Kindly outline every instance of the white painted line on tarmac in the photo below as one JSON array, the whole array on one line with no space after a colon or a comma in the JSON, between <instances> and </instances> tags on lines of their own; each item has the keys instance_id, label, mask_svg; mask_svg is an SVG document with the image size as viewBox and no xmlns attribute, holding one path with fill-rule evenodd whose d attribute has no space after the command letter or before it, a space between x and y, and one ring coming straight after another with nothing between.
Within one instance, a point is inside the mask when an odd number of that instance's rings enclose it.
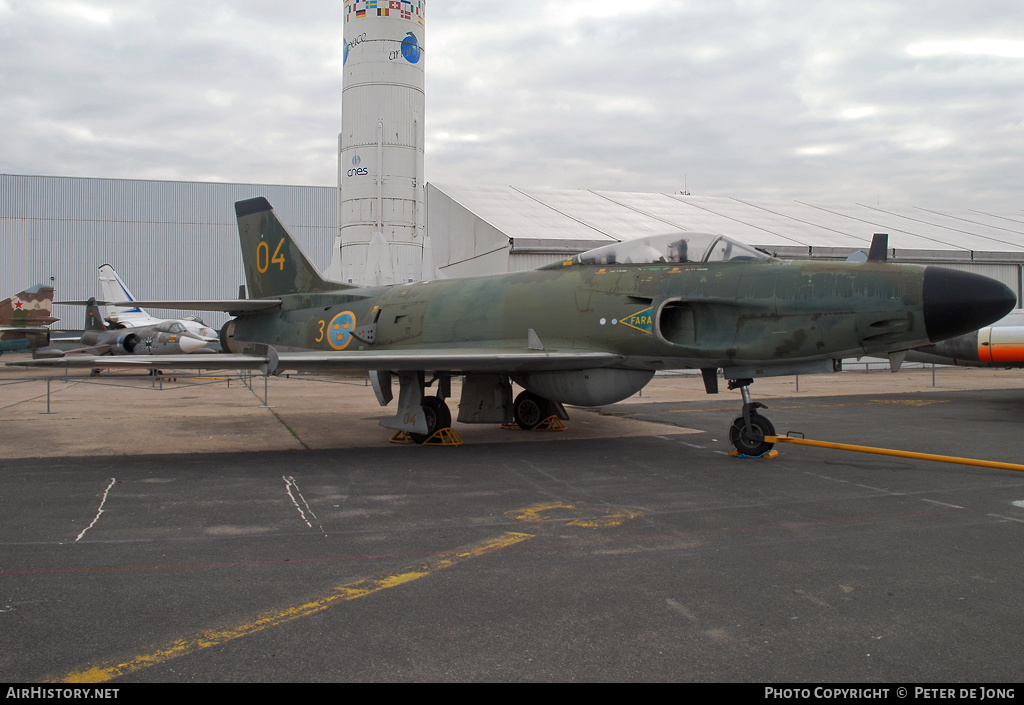
<instances>
[{"instance_id":1,"label":"white painted line on tarmac","mask_svg":"<svg viewBox=\"0 0 1024 705\"><path fill-rule=\"evenodd\" d=\"M97 512L91 523L84 529L80 533L75 540L75 543L82 539L86 532L94 526L104 511L104 506L110 490L116 482L116 478L111 478L109 483L103 494L102 499Z\"/></svg>"},{"instance_id":2,"label":"white painted line on tarmac","mask_svg":"<svg viewBox=\"0 0 1024 705\"><path fill-rule=\"evenodd\" d=\"M281 476L285 482L288 495L303 521L309 528L313 528L311 523L307 517L307 512L313 519L318 521L318 519L304 498L297 484L292 476ZM302 502L302 506L298 503L300 502L296 500L295 493ZM324 528L317 523L322 533ZM291 491L294 486L295 494Z\"/></svg>"},{"instance_id":3,"label":"white painted line on tarmac","mask_svg":"<svg viewBox=\"0 0 1024 705\"><path fill-rule=\"evenodd\" d=\"M1011 521L1019 523L1024 523L1024 519L1011 517L995 514L989 514L988 516L1008 521Z\"/></svg>"},{"instance_id":4,"label":"white painted line on tarmac","mask_svg":"<svg viewBox=\"0 0 1024 705\"><path fill-rule=\"evenodd\" d=\"M964 509L964 507L957 505L942 502L925 498L918 498L922 501L950 508L959 509Z\"/></svg>"}]
</instances>

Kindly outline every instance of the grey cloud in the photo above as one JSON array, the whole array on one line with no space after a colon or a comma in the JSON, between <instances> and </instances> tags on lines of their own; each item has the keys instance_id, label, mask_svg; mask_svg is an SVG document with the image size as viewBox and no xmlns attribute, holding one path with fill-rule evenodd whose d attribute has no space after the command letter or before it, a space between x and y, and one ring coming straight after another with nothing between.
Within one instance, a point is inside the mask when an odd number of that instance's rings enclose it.
<instances>
[{"instance_id":1,"label":"grey cloud","mask_svg":"<svg viewBox=\"0 0 1024 705\"><path fill-rule=\"evenodd\" d=\"M689 189L703 195L973 207L1019 210L1022 178L1015 156L1024 152L1024 59L978 55L914 56L906 50L915 42L986 37L1017 39L1024 36L1024 19L1005 2L855 3L782 0L666 3L646 12L623 11L613 19L592 14L592 4L566 2L559 23L545 22L546 3L536 0L501 3L433 0L426 15L428 180L644 191ZM334 184L340 112L342 0L312 0L286 8L269 0L230 0L204 4L81 0L85 4L128 12L108 25L52 20L23 2L0 3L0 40L5 42L0 68L8 94L1 104L0 172Z\"/></svg>"}]
</instances>

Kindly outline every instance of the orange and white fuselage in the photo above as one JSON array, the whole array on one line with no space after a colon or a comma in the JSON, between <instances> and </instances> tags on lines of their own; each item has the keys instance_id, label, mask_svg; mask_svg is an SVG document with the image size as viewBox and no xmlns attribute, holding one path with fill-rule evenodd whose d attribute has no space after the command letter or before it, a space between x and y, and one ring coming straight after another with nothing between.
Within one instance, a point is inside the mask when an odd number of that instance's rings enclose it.
<instances>
[{"instance_id":1,"label":"orange and white fuselage","mask_svg":"<svg viewBox=\"0 0 1024 705\"><path fill-rule=\"evenodd\" d=\"M906 360L930 363L964 366L1019 367L1024 365L1024 312L1017 310L995 324L961 336L910 351Z\"/></svg>"}]
</instances>

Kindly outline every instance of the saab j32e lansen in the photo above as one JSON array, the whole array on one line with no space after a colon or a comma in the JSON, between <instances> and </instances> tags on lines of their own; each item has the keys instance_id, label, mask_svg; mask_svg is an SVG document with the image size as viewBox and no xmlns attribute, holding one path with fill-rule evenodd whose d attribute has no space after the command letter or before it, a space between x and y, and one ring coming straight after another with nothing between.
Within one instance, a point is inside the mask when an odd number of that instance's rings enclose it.
<instances>
[{"instance_id":1,"label":"saab j32e lansen","mask_svg":"<svg viewBox=\"0 0 1024 705\"><path fill-rule=\"evenodd\" d=\"M353 286L323 279L277 218L269 202L261 197L235 203L249 299L199 302L134 302L138 305L200 310L224 310L235 316L221 331L222 348L236 354L216 356L221 369L260 365L266 372L367 370L381 405L392 401L392 379L397 376L400 388L396 415L380 420L383 427L407 431L420 442L452 422L447 402L452 376L464 377L458 420L465 423L514 421L528 429L551 415L567 418L563 405L599 406L621 401L643 388L658 370L701 369L708 394L718 392L718 370L743 396L742 414L729 430L732 442L743 454L761 454L772 446L763 439L775 431L748 392L756 377L833 371L843 357L889 356L896 368L904 350L973 331L1007 314L1017 298L1004 284L969 272L885 262L885 243L875 242L867 262L783 261L727 237L683 232L616 243L532 271L376 287ZM146 361L136 358L117 361L116 366L174 367L168 357ZM512 381L526 390L512 400ZM195 359L183 358L180 367L196 367Z\"/></svg>"}]
</instances>

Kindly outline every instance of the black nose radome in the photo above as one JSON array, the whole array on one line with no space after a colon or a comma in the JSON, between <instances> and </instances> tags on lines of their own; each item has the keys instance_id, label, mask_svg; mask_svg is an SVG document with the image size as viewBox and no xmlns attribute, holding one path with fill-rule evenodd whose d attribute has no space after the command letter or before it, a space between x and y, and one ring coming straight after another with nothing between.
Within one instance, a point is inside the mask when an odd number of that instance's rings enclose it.
<instances>
[{"instance_id":1,"label":"black nose radome","mask_svg":"<svg viewBox=\"0 0 1024 705\"><path fill-rule=\"evenodd\" d=\"M933 343L973 331L990 324L1006 315L1016 304L1016 296L1006 285L993 279L973 273L930 266L925 269L923 285L923 305L925 324L928 337Z\"/></svg>"}]
</instances>

